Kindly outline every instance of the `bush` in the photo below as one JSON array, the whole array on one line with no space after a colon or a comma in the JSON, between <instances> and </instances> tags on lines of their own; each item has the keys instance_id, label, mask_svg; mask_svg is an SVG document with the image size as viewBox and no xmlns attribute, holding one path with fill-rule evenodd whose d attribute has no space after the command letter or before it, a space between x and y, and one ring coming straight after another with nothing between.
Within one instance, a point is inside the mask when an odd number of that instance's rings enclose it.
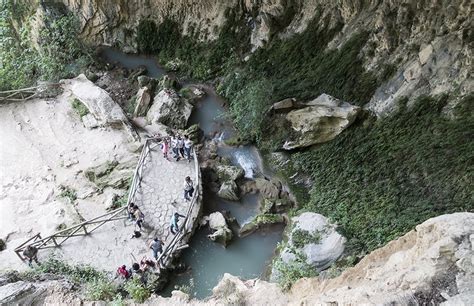
<instances>
[{"instance_id":1,"label":"bush","mask_svg":"<svg viewBox=\"0 0 474 306\"><path fill-rule=\"evenodd\" d=\"M298 261L287 263L283 262L281 259L277 259L273 264L274 268L278 271L278 283L283 290L289 290L294 283L298 280L304 277L314 277L318 275L318 274L315 268L309 265L304 262Z\"/></svg>"},{"instance_id":2,"label":"bush","mask_svg":"<svg viewBox=\"0 0 474 306\"><path fill-rule=\"evenodd\" d=\"M139 278L133 278L125 283L125 287L124 288L127 293L132 297L134 301L138 303L142 303L150 297L152 292L148 287L141 282Z\"/></svg>"},{"instance_id":3,"label":"bush","mask_svg":"<svg viewBox=\"0 0 474 306\"><path fill-rule=\"evenodd\" d=\"M316 233L312 234L305 230L298 229L293 231L291 237L293 245L297 248L301 248L307 244L311 244L312 243L316 244L320 242L321 238L320 234Z\"/></svg>"},{"instance_id":4,"label":"bush","mask_svg":"<svg viewBox=\"0 0 474 306\"><path fill-rule=\"evenodd\" d=\"M89 110L88 109L82 102L77 99L73 99L71 103L73 108L78 114L81 118L82 117L86 115L89 114Z\"/></svg>"},{"instance_id":5,"label":"bush","mask_svg":"<svg viewBox=\"0 0 474 306\"><path fill-rule=\"evenodd\" d=\"M90 63L90 57L86 49L77 38L79 34L79 23L77 18L71 14L64 14L60 12L52 17L53 13L47 14L44 20L46 26L40 31L39 40L39 50L35 49L31 40L30 25L30 16L34 11L35 7L22 5L10 0L0 2L0 90L16 89L33 85L36 80L54 81L77 74ZM50 7L50 11L54 11L56 7Z\"/></svg>"},{"instance_id":6,"label":"bush","mask_svg":"<svg viewBox=\"0 0 474 306\"><path fill-rule=\"evenodd\" d=\"M86 293L87 299L92 300L110 301L115 299L117 295L118 288L111 280L105 279L99 278L101 279L95 279L87 283L86 288Z\"/></svg>"},{"instance_id":7,"label":"bush","mask_svg":"<svg viewBox=\"0 0 474 306\"><path fill-rule=\"evenodd\" d=\"M56 257L50 257L40 265L35 267L34 272L35 274L44 273L48 273L57 275L61 275L67 277L71 281L77 284L87 283L98 280L104 280L107 278L105 273L101 272L90 266L86 265L80 265L74 266L70 265Z\"/></svg>"},{"instance_id":8,"label":"bush","mask_svg":"<svg viewBox=\"0 0 474 306\"><path fill-rule=\"evenodd\" d=\"M71 202L73 202L77 200L77 195L76 191L72 188L67 186L60 185L59 188L60 192L59 196L64 198L68 198Z\"/></svg>"}]
</instances>

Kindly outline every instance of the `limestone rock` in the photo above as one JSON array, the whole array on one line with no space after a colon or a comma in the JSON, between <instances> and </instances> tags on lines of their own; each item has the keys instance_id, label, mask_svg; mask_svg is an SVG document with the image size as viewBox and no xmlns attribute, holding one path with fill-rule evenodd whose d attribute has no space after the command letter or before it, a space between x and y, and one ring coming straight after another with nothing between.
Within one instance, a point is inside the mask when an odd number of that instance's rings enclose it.
<instances>
[{"instance_id":1,"label":"limestone rock","mask_svg":"<svg viewBox=\"0 0 474 306\"><path fill-rule=\"evenodd\" d=\"M192 105L179 97L175 90L169 89L162 89L154 98L153 103L147 114L147 119L151 124L158 123L164 124L172 128L181 129L185 128L192 111Z\"/></svg>"},{"instance_id":2,"label":"limestone rock","mask_svg":"<svg viewBox=\"0 0 474 306\"><path fill-rule=\"evenodd\" d=\"M138 84L141 88L146 86L150 84L151 78L145 75L141 75L137 77Z\"/></svg>"},{"instance_id":3,"label":"limestone rock","mask_svg":"<svg viewBox=\"0 0 474 306\"><path fill-rule=\"evenodd\" d=\"M136 100L135 104L136 106L133 115L133 117L140 117L146 115L151 99L151 93L148 87L147 88L146 86L139 89L136 96Z\"/></svg>"},{"instance_id":4,"label":"limestone rock","mask_svg":"<svg viewBox=\"0 0 474 306\"><path fill-rule=\"evenodd\" d=\"M91 129L95 128L99 126L99 124L96 118L90 113L87 114L81 117L81 119L83 123L86 128Z\"/></svg>"},{"instance_id":5,"label":"limestone rock","mask_svg":"<svg viewBox=\"0 0 474 306\"><path fill-rule=\"evenodd\" d=\"M279 256L285 264L303 265L297 258L306 258L304 263L313 267L318 271L321 271L327 268L340 257L344 250L346 239L337 232L335 226L331 224L327 218L319 214L307 212L291 219L293 225L288 243ZM274 268L272 272L272 278L277 280L280 276L278 270ZM297 236L297 233L306 233L307 238L301 238L302 235Z\"/></svg>"},{"instance_id":6,"label":"limestone rock","mask_svg":"<svg viewBox=\"0 0 474 306\"><path fill-rule=\"evenodd\" d=\"M6 249L6 244L5 240L1 239L0 240L0 251L2 251Z\"/></svg>"},{"instance_id":7,"label":"limestone rock","mask_svg":"<svg viewBox=\"0 0 474 306\"><path fill-rule=\"evenodd\" d=\"M422 65L426 64L433 52L433 46L430 44L429 44L423 48L419 53L419 60L421 65Z\"/></svg>"},{"instance_id":8,"label":"limestone rock","mask_svg":"<svg viewBox=\"0 0 474 306\"><path fill-rule=\"evenodd\" d=\"M100 124L107 124L116 127L122 127L124 123L128 122L128 121L121 107L116 103L112 99L106 91L97 86L86 78L84 73L73 79L63 81L69 83L73 95L87 107L90 112Z\"/></svg>"},{"instance_id":9,"label":"limestone rock","mask_svg":"<svg viewBox=\"0 0 474 306\"><path fill-rule=\"evenodd\" d=\"M277 111L286 111L290 110L295 107L296 98L288 98L283 100L282 100L275 103L271 106L271 110Z\"/></svg>"},{"instance_id":10,"label":"limestone rock","mask_svg":"<svg viewBox=\"0 0 474 306\"><path fill-rule=\"evenodd\" d=\"M22 296L30 295L36 288L30 283L28 283L21 281L13 283L10 283L0 287L0 304L9 304L14 302L20 300Z\"/></svg>"},{"instance_id":11,"label":"limestone rock","mask_svg":"<svg viewBox=\"0 0 474 306\"><path fill-rule=\"evenodd\" d=\"M209 235L208 234L208 238L225 246L231 241L233 235L227 224L226 220L223 214L219 212L213 212L209 217L209 226L214 232Z\"/></svg>"},{"instance_id":12,"label":"limestone rock","mask_svg":"<svg viewBox=\"0 0 474 306\"><path fill-rule=\"evenodd\" d=\"M239 192L237 184L233 181L232 180L228 180L223 183L222 184L218 192L218 196L221 198L232 201L238 201L239 197L238 192Z\"/></svg>"},{"instance_id":13,"label":"limestone rock","mask_svg":"<svg viewBox=\"0 0 474 306\"><path fill-rule=\"evenodd\" d=\"M216 167L216 171L220 180L223 181L230 180L234 181L238 179L243 178L245 173L243 169L236 166L228 165L219 165Z\"/></svg>"},{"instance_id":14,"label":"limestone rock","mask_svg":"<svg viewBox=\"0 0 474 306\"><path fill-rule=\"evenodd\" d=\"M246 223L240 228L239 233L239 237L244 237L252 233L261 228L270 226L271 225L279 223L284 223L285 221L284 217L282 215L276 214L264 213L256 216L249 222Z\"/></svg>"},{"instance_id":15,"label":"limestone rock","mask_svg":"<svg viewBox=\"0 0 474 306\"><path fill-rule=\"evenodd\" d=\"M310 146L315 144L322 143L332 140L351 124L356 118L361 108L337 99L326 94L323 94L311 102L307 103L307 107L298 110L294 110L287 114L286 119L291 123L292 129L299 135L287 140L283 146L284 149L289 150Z\"/></svg>"}]
</instances>

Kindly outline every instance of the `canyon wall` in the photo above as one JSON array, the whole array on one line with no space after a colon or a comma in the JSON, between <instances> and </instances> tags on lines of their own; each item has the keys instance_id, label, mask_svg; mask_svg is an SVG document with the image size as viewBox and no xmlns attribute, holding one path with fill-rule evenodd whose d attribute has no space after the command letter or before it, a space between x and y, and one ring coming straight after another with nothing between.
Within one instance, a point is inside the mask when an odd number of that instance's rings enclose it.
<instances>
[{"instance_id":1,"label":"canyon wall","mask_svg":"<svg viewBox=\"0 0 474 306\"><path fill-rule=\"evenodd\" d=\"M327 45L328 49L338 48L355 33L367 30L369 38L359 54L367 70L377 73L383 70L390 70L391 76L380 86L372 97L367 97L366 107L379 115L393 109L397 99L408 96L412 102L418 95L429 94L452 93L454 103L473 90L472 67L473 32L471 24L473 3L467 0L426 0L422 1L408 0L345 0L333 1L311 0L230 0L226 1L212 0L149 0L145 1L85 0L63 0L64 4L79 16L82 28L82 40L94 45L106 44L115 45L128 52L134 52L137 48L135 39L140 20L151 19L158 23L170 18L182 25L183 35L190 35L201 41L215 40L231 11L246 20L246 24L251 30L251 49L264 48L273 39L279 38L284 39L304 30L313 19L321 30L338 32Z\"/></svg>"}]
</instances>

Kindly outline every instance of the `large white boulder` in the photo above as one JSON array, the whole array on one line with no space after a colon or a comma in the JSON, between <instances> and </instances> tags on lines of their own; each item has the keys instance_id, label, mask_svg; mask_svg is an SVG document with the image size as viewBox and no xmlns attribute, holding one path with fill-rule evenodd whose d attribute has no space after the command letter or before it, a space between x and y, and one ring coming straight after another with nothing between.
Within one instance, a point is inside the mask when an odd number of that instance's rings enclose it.
<instances>
[{"instance_id":1,"label":"large white boulder","mask_svg":"<svg viewBox=\"0 0 474 306\"><path fill-rule=\"evenodd\" d=\"M285 265L300 266L305 269L309 266L319 272L327 268L341 256L344 250L346 239L336 231L336 226L330 223L328 219L320 214L309 212L305 212L291 220L293 226L289 236L288 243L281 253L279 259ZM281 276L278 267L274 267L272 273L272 280L278 280Z\"/></svg>"},{"instance_id":2,"label":"large white boulder","mask_svg":"<svg viewBox=\"0 0 474 306\"><path fill-rule=\"evenodd\" d=\"M188 120L191 114L193 106L188 102L180 97L174 89L166 88L158 93L154 98L153 103L147 114L147 119L151 125L152 124L160 123L176 129L184 129L187 125Z\"/></svg>"},{"instance_id":3,"label":"large white boulder","mask_svg":"<svg viewBox=\"0 0 474 306\"><path fill-rule=\"evenodd\" d=\"M128 121L122 109L109 95L106 91L99 87L89 80L88 80L84 74L80 74L79 76L73 79L64 81L65 83L69 83L72 94L87 107L90 112L101 125L110 125L119 127L123 126L123 123Z\"/></svg>"},{"instance_id":4,"label":"large white boulder","mask_svg":"<svg viewBox=\"0 0 474 306\"><path fill-rule=\"evenodd\" d=\"M227 224L226 220L222 213L218 212L213 212L209 217L209 226L213 232L208 237L208 238L225 246L229 243L232 238L233 234L229 228Z\"/></svg>"},{"instance_id":5,"label":"large white boulder","mask_svg":"<svg viewBox=\"0 0 474 306\"><path fill-rule=\"evenodd\" d=\"M287 150L310 146L315 144L322 143L332 140L351 124L356 118L360 110L360 107L349 104L326 94L322 94L317 98L309 102L304 108L291 111L286 115L286 119L290 122L292 128L297 136L293 136L284 143L283 148Z\"/></svg>"}]
</instances>

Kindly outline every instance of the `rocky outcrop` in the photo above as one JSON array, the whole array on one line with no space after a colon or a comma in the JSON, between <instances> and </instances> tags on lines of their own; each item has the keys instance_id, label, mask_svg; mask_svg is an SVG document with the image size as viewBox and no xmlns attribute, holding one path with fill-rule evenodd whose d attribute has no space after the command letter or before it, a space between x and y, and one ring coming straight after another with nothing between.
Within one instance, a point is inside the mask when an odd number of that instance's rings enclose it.
<instances>
[{"instance_id":1,"label":"rocky outcrop","mask_svg":"<svg viewBox=\"0 0 474 306\"><path fill-rule=\"evenodd\" d=\"M122 127L124 123L127 123L128 121L121 107L116 103L112 99L106 91L97 86L86 78L85 75L82 74L75 78L70 80L64 80L64 83L68 85L72 93L78 100L84 104L100 125L110 125L114 127Z\"/></svg>"},{"instance_id":2,"label":"rocky outcrop","mask_svg":"<svg viewBox=\"0 0 474 306\"><path fill-rule=\"evenodd\" d=\"M208 238L225 246L231 241L233 235L227 224L226 220L223 214L219 212L213 212L209 217L209 226L213 232L208 237Z\"/></svg>"},{"instance_id":3,"label":"rocky outcrop","mask_svg":"<svg viewBox=\"0 0 474 306\"><path fill-rule=\"evenodd\" d=\"M136 96L135 107L135 109L133 115L135 117L143 116L146 115L151 99L151 92L148 87L147 88L146 86L139 89Z\"/></svg>"},{"instance_id":4,"label":"rocky outcrop","mask_svg":"<svg viewBox=\"0 0 474 306\"><path fill-rule=\"evenodd\" d=\"M228 180L228 181L223 182L218 191L217 195L221 198L232 201L238 201L239 199L239 192L237 184L233 181L232 180Z\"/></svg>"},{"instance_id":5,"label":"rocky outcrop","mask_svg":"<svg viewBox=\"0 0 474 306\"><path fill-rule=\"evenodd\" d=\"M343 254L346 239L336 231L336 226L330 223L327 218L319 214L309 212L305 212L298 216L291 219L292 228L290 233L288 242L286 246L279 255L282 265L301 266L301 269L314 269L319 272L327 268ZM277 280L281 277L281 272L277 264L272 271L272 279Z\"/></svg>"},{"instance_id":6,"label":"rocky outcrop","mask_svg":"<svg viewBox=\"0 0 474 306\"><path fill-rule=\"evenodd\" d=\"M286 118L291 124L292 129L296 132L296 135L289 139L284 143L283 148L287 150L291 150L297 148L307 147L315 144L322 143L332 140L351 124L355 119L360 110L360 108L332 97L326 94L322 94L317 98L307 103L305 108L292 111L287 114Z\"/></svg>"},{"instance_id":7,"label":"rocky outcrop","mask_svg":"<svg viewBox=\"0 0 474 306\"><path fill-rule=\"evenodd\" d=\"M147 113L147 120L152 124L160 123L175 129L184 129L186 126L192 111L192 105L185 100L180 98L178 94L172 89L162 89L154 98L153 103Z\"/></svg>"},{"instance_id":8,"label":"rocky outcrop","mask_svg":"<svg viewBox=\"0 0 474 306\"><path fill-rule=\"evenodd\" d=\"M337 34L327 45L327 49L338 49L356 33L368 32L368 39L359 55L367 69L380 76L387 66L393 66L395 71L376 92L372 97L367 97L368 108L380 116L392 110L397 99L405 95L413 101L418 95L449 92L462 96L472 92L474 87L471 70L472 49L471 45L472 37L471 23L472 7L469 1L462 0L424 1L409 0L391 1L387 0L351 1L327 1L317 0L235 1L204 0L194 1L179 0L124 1L102 0L98 1L84 0L61 0L65 5L79 16L82 31L81 37L92 45L116 45L128 52L136 51L137 24L140 20L151 19L159 23L166 19L170 19L182 25L181 34L195 37L200 41L210 41L216 39L227 20L229 10L246 21L247 29L250 33L250 50L264 47L273 39L284 39L305 30L310 23L324 32ZM169 68L178 69L180 65L170 64Z\"/></svg>"}]
</instances>

